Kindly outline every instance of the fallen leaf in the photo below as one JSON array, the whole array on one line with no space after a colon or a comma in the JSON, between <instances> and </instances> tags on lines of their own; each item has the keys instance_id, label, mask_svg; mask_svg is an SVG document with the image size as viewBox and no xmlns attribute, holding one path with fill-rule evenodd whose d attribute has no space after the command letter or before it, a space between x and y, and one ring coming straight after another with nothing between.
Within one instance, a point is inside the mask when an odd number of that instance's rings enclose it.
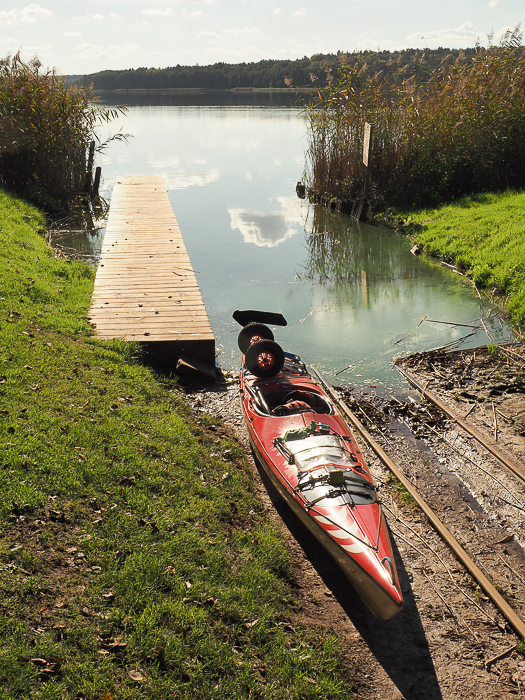
<instances>
[{"instance_id":1,"label":"fallen leaf","mask_svg":"<svg viewBox=\"0 0 525 700\"><path fill-rule=\"evenodd\" d=\"M205 600L202 603L203 606L208 606L217 604L218 600L217 599L213 597L210 597Z\"/></svg>"},{"instance_id":2,"label":"fallen leaf","mask_svg":"<svg viewBox=\"0 0 525 700\"><path fill-rule=\"evenodd\" d=\"M510 542L513 539L514 535L512 534L508 534L500 540L499 540L493 543L496 544L501 544Z\"/></svg>"},{"instance_id":3,"label":"fallen leaf","mask_svg":"<svg viewBox=\"0 0 525 700\"><path fill-rule=\"evenodd\" d=\"M35 665L41 667L46 667L48 662L45 659L41 658L31 658L29 661Z\"/></svg>"},{"instance_id":4,"label":"fallen leaf","mask_svg":"<svg viewBox=\"0 0 525 700\"><path fill-rule=\"evenodd\" d=\"M139 672L137 671L132 670L128 670L128 676L134 681L138 682L142 682L145 680L145 676Z\"/></svg>"},{"instance_id":5,"label":"fallen leaf","mask_svg":"<svg viewBox=\"0 0 525 700\"><path fill-rule=\"evenodd\" d=\"M109 644L108 649L111 651L118 651L127 647L127 642L123 642L120 637L115 639L109 640Z\"/></svg>"}]
</instances>

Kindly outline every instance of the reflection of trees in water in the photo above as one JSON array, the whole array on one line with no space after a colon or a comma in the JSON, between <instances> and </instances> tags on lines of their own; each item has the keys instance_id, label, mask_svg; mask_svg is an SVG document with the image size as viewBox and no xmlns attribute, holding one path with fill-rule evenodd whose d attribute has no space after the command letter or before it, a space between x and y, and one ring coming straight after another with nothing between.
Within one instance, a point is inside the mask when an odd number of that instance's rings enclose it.
<instances>
[{"instance_id":1,"label":"reflection of trees in water","mask_svg":"<svg viewBox=\"0 0 525 700\"><path fill-rule=\"evenodd\" d=\"M348 217L343 217L324 207L314 206L311 227L306 243L308 254L306 265L306 275L309 279L323 283L330 281L341 283L357 282L361 275L361 261L364 255L363 241L358 229L358 222Z\"/></svg>"},{"instance_id":2,"label":"reflection of trees in water","mask_svg":"<svg viewBox=\"0 0 525 700\"><path fill-rule=\"evenodd\" d=\"M337 284L362 284L364 279L370 282L392 281L398 279L412 278L417 276L417 260L406 254L407 243L394 233L370 230L366 231L359 222L324 207L314 206L313 217L306 229L309 234L306 241L308 253L304 276L313 281L322 283L331 282Z\"/></svg>"}]
</instances>

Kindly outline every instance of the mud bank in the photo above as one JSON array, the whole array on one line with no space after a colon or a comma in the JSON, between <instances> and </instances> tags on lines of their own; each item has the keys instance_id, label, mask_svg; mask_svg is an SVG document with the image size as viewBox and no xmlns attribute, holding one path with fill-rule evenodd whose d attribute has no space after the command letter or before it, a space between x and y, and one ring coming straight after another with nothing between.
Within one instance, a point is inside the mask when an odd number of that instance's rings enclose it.
<instances>
[{"instance_id":1,"label":"mud bank","mask_svg":"<svg viewBox=\"0 0 525 700\"><path fill-rule=\"evenodd\" d=\"M518 652L519 639L399 487L375 456L362 445L379 491L392 533L405 601L405 611L387 623L372 619L332 560L279 500L258 464L252 459L254 480L269 515L291 534L290 551L294 566L294 586L301 604L296 617L304 624L324 626L335 631L342 640L349 670L357 691L354 697L368 700L509 698L518 696L525 687L525 657ZM525 484L495 461L491 454L451 419L407 384L406 392L381 396L374 392L363 394L339 386L340 393L387 453L398 464L519 615L525 619ZM411 356L401 362L425 387L517 464L525 463L525 348L515 346L490 354L486 348L448 353L437 351ZM220 416L252 457L241 417L236 377L229 375L215 385L201 390L186 388L186 396L196 411Z\"/></svg>"}]
</instances>

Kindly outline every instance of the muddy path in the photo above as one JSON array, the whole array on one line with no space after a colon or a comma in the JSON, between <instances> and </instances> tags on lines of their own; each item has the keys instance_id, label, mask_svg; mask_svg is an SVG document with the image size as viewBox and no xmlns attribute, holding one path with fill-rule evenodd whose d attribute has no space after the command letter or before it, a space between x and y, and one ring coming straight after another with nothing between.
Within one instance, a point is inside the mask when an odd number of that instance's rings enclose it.
<instances>
[{"instance_id":1,"label":"muddy path","mask_svg":"<svg viewBox=\"0 0 525 700\"><path fill-rule=\"evenodd\" d=\"M297 619L305 625L320 625L335 631L341 640L349 677L353 679L355 697L365 700L453 700L511 698L525 693L525 663L516 634L430 526L424 515L365 444L359 441L377 485L393 537L396 560L405 599L405 609L390 622L378 621L370 615L333 561L278 497L261 467L253 459L242 420L235 376L224 376L219 383L201 390L186 388L186 396L196 412L205 412L220 416L245 449L261 497L271 518L276 519L287 535L294 569L294 583L301 606ZM525 482L500 465L483 446L408 384L405 392L380 395L374 390L358 393L338 387L347 404L411 481L520 617L525 618ZM433 352L409 357L402 364L455 413L525 470L525 348L515 347L490 354L486 348L451 353Z\"/></svg>"}]
</instances>

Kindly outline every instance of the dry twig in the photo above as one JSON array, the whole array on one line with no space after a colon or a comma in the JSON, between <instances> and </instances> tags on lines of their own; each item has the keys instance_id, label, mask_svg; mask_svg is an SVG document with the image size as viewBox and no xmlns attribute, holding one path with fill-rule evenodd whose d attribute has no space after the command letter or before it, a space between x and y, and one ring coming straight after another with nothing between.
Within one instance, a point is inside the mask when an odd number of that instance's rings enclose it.
<instances>
[{"instance_id":1,"label":"dry twig","mask_svg":"<svg viewBox=\"0 0 525 700\"><path fill-rule=\"evenodd\" d=\"M396 341L393 342L392 345L395 345L401 342L410 335L425 321L428 316L428 313L415 327L404 336Z\"/></svg>"}]
</instances>

